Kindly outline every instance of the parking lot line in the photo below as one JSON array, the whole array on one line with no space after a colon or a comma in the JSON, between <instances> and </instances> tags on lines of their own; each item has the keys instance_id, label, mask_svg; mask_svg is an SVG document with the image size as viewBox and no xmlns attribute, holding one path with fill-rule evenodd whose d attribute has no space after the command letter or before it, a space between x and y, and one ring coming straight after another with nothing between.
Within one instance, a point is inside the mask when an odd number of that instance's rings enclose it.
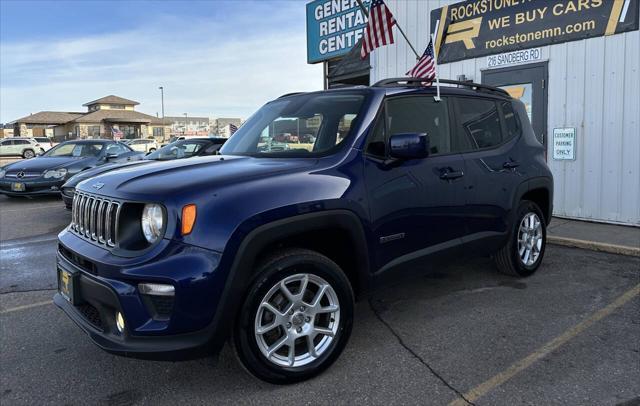
<instances>
[{"instance_id":1,"label":"parking lot line","mask_svg":"<svg viewBox=\"0 0 640 406\"><path fill-rule=\"evenodd\" d=\"M548 342L526 357L514 363L510 367L477 386L464 394L464 397L467 401L461 398L449 403L449 406L464 406L475 401L497 387L509 380L516 375L550 353L577 336L597 322L610 314L633 298L640 294L640 283L619 297L612 303L593 314L583 321L567 330L559 336Z\"/></svg>"},{"instance_id":2,"label":"parking lot line","mask_svg":"<svg viewBox=\"0 0 640 406\"><path fill-rule=\"evenodd\" d=\"M50 304L52 303L51 299L46 301L33 303L31 304L19 306L3 310L0 311L0 314L5 314L23 310L25 310Z\"/></svg>"}]
</instances>

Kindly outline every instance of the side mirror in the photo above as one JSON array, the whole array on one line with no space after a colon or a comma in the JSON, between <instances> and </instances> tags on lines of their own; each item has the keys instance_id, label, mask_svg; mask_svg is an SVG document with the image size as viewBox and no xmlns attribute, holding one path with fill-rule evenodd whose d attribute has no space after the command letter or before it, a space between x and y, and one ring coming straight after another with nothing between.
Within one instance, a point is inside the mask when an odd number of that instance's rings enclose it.
<instances>
[{"instance_id":1,"label":"side mirror","mask_svg":"<svg viewBox=\"0 0 640 406\"><path fill-rule=\"evenodd\" d=\"M105 159L106 161L110 161L118 158L119 156L119 155L114 153L110 153L106 155Z\"/></svg>"},{"instance_id":2,"label":"side mirror","mask_svg":"<svg viewBox=\"0 0 640 406\"><path fill-rule=\"evenodd\" d=\"M404 133L400 134L394 134L389 138L390 156L397 159L418 159L427 157L429 153L429 141L427 133Z\"/></svg>"}]
</instances>

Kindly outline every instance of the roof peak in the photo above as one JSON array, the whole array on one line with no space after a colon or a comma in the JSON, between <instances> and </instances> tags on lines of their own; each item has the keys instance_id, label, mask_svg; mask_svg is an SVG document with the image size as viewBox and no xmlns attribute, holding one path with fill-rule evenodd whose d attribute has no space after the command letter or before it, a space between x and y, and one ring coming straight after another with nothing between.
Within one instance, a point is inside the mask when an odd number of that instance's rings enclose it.
<instances>
[{"instance_id":1,"label":"roof peak","mask_svg":"<svg viewBox=\"0 0 640 406\"><path fill-rule=\"evenodd\" d=\"M139 105L139 102L114 95L109 95L83 104L83 106L89 106L97 104L111 104L134 105Z\"/></svg>"}]
</instances>

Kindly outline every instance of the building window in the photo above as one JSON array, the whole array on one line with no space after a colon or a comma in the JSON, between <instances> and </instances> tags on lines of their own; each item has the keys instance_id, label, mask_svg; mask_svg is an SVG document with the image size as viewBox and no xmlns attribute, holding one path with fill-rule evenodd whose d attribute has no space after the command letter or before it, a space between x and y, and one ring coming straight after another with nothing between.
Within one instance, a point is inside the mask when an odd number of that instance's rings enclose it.
<instances>
[{"instance_id":1,"label":"building window","mask_svg":"<svg viewBox=\"0 0 640 406\"><path fill-rule=\"evenodd\" d=\"M100 126L89 126L88 129L88 136L92 138L100 138Z\"/></svg>"},{"instance_id":2,"label":"building window","mask_svg":"<svg viewBox=\"0 0 640 406\"><path fill-rule=\"evenodd\" d=\"M131 139L138 138L138 130L136 126L128 125L119 125L120 132L121 130L123 134L123 138L127 139Z\"/></svg>"},{"instance_id":3,"label":"building window","mask_svg":"<svg viewBox=\"0 0 640 406\"><path fill-rule=\"evenodd\" d=\"M125 105L110 105L110 109L116 109L123 110L125 109Z\"/></svg>"},{"instance_id":4,"label":"building window","mask_svg":"<svg viewBox=\"0 0 640 406\"><path fill-rule=\"evenodd\" d=\"M164 132L162 127L153 127L153 136L156 137L162 137L164 136Z\"/></svg>"}]
</instances>

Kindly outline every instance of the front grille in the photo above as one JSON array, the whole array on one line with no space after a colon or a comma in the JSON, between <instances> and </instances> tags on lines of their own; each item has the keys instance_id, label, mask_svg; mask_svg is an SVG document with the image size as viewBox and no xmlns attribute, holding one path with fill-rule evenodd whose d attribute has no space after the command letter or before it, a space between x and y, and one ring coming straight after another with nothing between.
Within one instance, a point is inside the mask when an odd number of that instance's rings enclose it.
<instances>
[{"instance_id":1,"label":"front grille","mask_svg":"<svg viewBox=\"0 0 640 406\"><path fill-rule=\"evenodd\" d=\"M103 330L103 326L100 314L98 310L92 305L87 303L83 303L83 304L76 306L77 308L87 321L91 323L95 327L100 330Z\"/></svg>"},{"instance_id":2,"label":"front grille","mask_svg":"<svg viewBox=\"0 0 640 406\"><path fill-rule=\"evenodd\" d=\"M17 179L31 179L40 177L44 174L41 172L25 172L17 171L19 172L7 173L5 175L6 178ZM20 177L17 175L20 174Z\"/></svg>"},{"instance_id":3,"label":"front grille","mask_svg":"<svg viewBox=\"0 0 640 406\"><path fill-rule=\"evenodd\" d=\"M76 192L72 205L72 219L70 229L76 234L84 238L109 247L114 247L117 245L118 223L122 203L114 200L96 196L81 192Z\"/></svg>"}]
</instances>

